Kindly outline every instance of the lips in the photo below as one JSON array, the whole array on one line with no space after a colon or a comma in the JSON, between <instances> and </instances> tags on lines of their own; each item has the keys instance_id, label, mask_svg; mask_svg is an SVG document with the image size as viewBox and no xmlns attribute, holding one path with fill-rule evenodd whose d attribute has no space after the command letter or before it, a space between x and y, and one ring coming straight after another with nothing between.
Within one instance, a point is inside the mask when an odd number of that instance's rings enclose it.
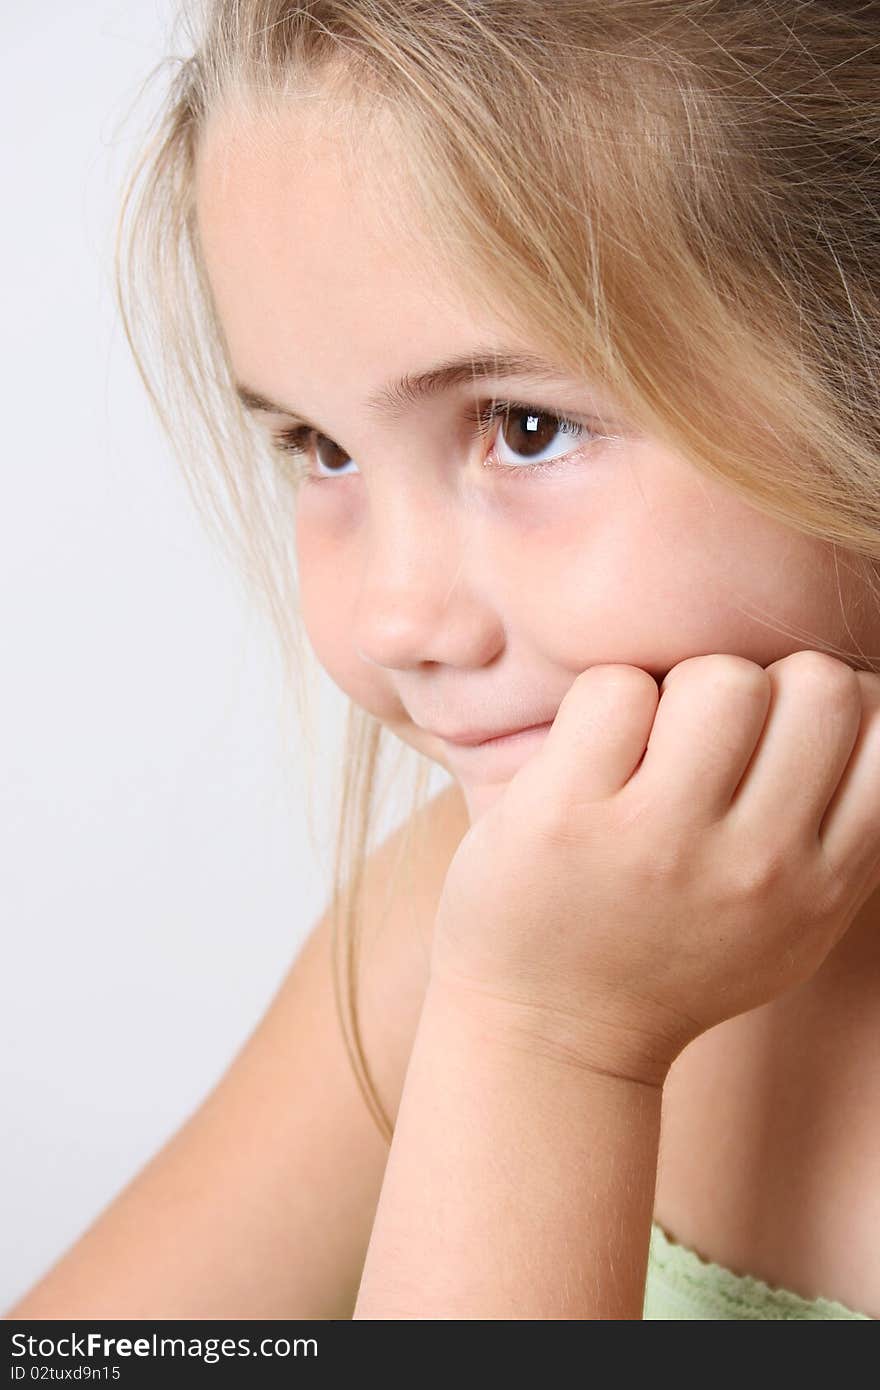
<instances>
[{"instance_id":1,"label":"lips","mask_svg":"<svg viewBox=\"0 0 880 1390\"><path fill-rule=\"evenodd\" d=\"M455 735L438 733L437 736L448 742L461 746L470 747L489 741L508 737L546 726L550 724L555 716L551 718L537 721L532 724L503 729L487 730L479 730Z\"/></svg>"}]
</instances>

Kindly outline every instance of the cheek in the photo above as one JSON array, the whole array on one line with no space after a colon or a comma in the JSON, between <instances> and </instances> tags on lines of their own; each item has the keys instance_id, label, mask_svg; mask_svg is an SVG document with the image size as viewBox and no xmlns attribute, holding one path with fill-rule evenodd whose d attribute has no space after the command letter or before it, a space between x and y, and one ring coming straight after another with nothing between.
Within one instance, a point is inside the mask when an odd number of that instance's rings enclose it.
<instances>
[{"instance_id":1,"label":"cheek","mask_svg":"<svg viewBox=\"0 0 880 1390\"><path fill-rule=\"evenodd\" d=\"M527 522L500 531L488 557L486 588L506 615L508 632L517 632L525 644L556 665L576 672L595 662L633 664L664 672L675 663L677 653L706 638L705 575L696 583L693 565L672 549L637 494L631 497L620 486L615 492L569 488L566 498L535 499ZM708 572L706 554L689 557ZM489 573L504 579L492 589Z\"/></svg>"},{"instance_id":2,"label":"cheek","mask_svg":"<svg viewBox=\"0 0 880 1390\"><path fill-rule=\"evenodd\" d=\"M333 513L306 495L299 498L296 522L296 554L300 611L304 628L317 660L337 686L354 701L378 717L384 717L388 685L386 674L357 656L355 630L358 590L358 564L353 539L333 519Z\"/></svg>"},{"instance_id":3,"label":"cheek","mask_svg":"<svg viewBox=\"0 0 880 1390\"><path fill-rule=\"evenodd\" d=\"M305 631L319 661L336 680L354 660L351 638L354 593L351 567L340 554L338 539L327 534L327 527L319 524L307 513L311 510L308 500L300 499L297 519L296 548L300 610Z\"/></svg>"},{"instance_id":4,"label":"cheek","mask_svg":"<svg viewBox=\"0 0 880 1390\"><path fill-rule=\"evenodd\" d=\"M592 663L636 665L660 677L688 656L721 651L737 652L766 666L780 655L778 635L765 619L772 606L778 616L792 616L792 608L816 612L812 588L805 603L803 550L794 546L781 565L779 536L749 517L727 515L721 501L710 508L699 484L689 491L680 480L647 476L636 480L634 471L622 470L615 488L567 488L561 500L554 489L530 490L528 517L500 529L487 555L487 591L505 614L507 630L551 665L577 672Z\"/></svg>"}]
</instances>

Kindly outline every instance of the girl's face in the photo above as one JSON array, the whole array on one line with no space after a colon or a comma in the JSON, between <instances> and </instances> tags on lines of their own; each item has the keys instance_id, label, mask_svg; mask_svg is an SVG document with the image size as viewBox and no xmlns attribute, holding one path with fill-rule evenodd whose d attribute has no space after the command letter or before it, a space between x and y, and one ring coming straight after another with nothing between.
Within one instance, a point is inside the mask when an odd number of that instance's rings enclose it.
<instances>
[{"instance_id":1,"label":"girl's face","mask_svg":"<svg viewBox=\"0 0 880 1390\"><path fill-rule=\"evenodd\" d=\"M315 427L307 467L317 476L301 487L295 523L303 622L319 660L340 689L459 781L473 822L545 736L484 748L457 748L441 735L498 732L550 721L576 675L596 662L639 665L659 679L679 661L702 653L736 653L763 666L801 648L877 653L880 621L830 547L784 528L630 427L589 379L524 369L472 383L468 378L400 405L394 417L367 404L389 384L460 357L541 353L540 343L510 329L512 305L498 305L498 317L470 309L424 235L390 239L365 165L351 159L320 108L303 104L286 118L283 138L216 118L205 133L197 174L198 215L207 268L238 382ZM495 400L526 407L481 428L469 417ZM290 417L273 410L257 417L273 432L294 426ZM557 467L526 471L530 462L553 460Z\"/></svg>"}]
</instances>

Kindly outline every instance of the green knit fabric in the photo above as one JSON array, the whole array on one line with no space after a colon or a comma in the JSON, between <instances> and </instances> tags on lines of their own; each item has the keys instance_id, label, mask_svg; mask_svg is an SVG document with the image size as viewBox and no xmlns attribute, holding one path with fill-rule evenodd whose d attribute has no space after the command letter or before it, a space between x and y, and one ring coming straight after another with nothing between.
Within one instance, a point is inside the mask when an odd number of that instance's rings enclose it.
<instances>
[{"instance_id":1,"label":"green knit fabric","mask_svg":"<svg viewBox=\"0 0 880 1390\"><path fill-rule=\"evenodd\" d=\"M774 1288L751 1276L741 1276L717 1264L704 1260L692 1250L674 1241L656 1222L652 1224L643 1319L764 1320L815 1320L838 1319L875 1320L863 1313L853 1311L834 1301L822 1298L811 1301L785 1289Z\"/></svg>"}]
</instances>

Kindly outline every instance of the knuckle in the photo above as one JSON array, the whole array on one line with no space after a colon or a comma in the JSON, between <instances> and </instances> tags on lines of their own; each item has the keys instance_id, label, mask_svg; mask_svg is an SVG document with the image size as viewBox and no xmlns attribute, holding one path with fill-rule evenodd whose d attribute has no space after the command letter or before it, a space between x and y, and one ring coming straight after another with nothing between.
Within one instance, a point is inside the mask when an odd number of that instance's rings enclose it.
<instances>
[{"instance_id":1,"label":"knuckle","mask_svg":"<svg viewBox=\"0 0 880 1390\"><path fill-rule=\"evenodd\" d=\"M666 892L672 890L678 893L684 892L693 880L695 868L695 848L686 837L671 834L666 836L659 834L655 838L652 854L642 861L642 870L649 896L651 891Z\"/></svg>"},{"instance_id":2,"label":"knuckle","mask_svg":"<svg viewBox=\"0 0 880 1390\"><path fill-rule=\"evenodd\" d=\"M838 916L848 903L851 893L851 883L849 877L838 868L827 865L827 871L816 886L810 900L812 914L818 921Z\"/></svg>"},{"instance_id":3,"label":"knuckle","mask_svg":"<svg viewBox=\"0 0 880 1390\"><path fill-rule=\"evenodd\" d=\"M843 662L827 653L816 650L806 649L791 654L773 666L785 666L787 671L797 671L799 680L828 696L838 695L843 698L851 698L859 689L855 671Z\"/></svg>"},{"instance_id":4,"label":"knuckle","mask_svg":"<svg viewBox=\"0 0 880 1390\"><path fill-rule=\"evenodd\" d=\"M722 693L735 692L764 692L770 682L766 672L761 666L739 655L722 653L687 658L674 669L688 668L691 678L700 681L702 687L710 691Z\"/></svg>"},{"instance_id":5,"label":"knuckle","mask_svg":"<svg viewBox=\"0 0 880 1390\"><path fill-rule=\"evenodd\" d=\"M747 902L753 902L758 899L765 900L775 894L788 878L790 870L790 854L782 845L774 843L764 845L739 858L732 869L735 896Z\"/></svg>"},{"instance_id":6,"label":"knuckle","mask_svg":"<svg viewBox=\"0 0 880 1390\"><path fill-rule=\"evenodd\" d=\"M644 669L636 666L619 663L607 663L590 666L577 677L578 683L587 680L591 682L599 680L610 688L612 692L633 690L643 688L656 694L657 688L654 678Z\"/></svg>"},{"instance_id":7,"label":"knuckle","mask_svg":"<svg viewBox=\"0 0 880 1390\"><path fill-rule=\"evenodd\" d=\"M578 709L583 705L591 710L599 709L615 719L636 717L643 720L656 710L659 697L658 686L653 676L642 668L620 664L606 664L589 667L577 677L569 693L579 690L573 697L573 708Z\"/></svg>"}]
</instances>

